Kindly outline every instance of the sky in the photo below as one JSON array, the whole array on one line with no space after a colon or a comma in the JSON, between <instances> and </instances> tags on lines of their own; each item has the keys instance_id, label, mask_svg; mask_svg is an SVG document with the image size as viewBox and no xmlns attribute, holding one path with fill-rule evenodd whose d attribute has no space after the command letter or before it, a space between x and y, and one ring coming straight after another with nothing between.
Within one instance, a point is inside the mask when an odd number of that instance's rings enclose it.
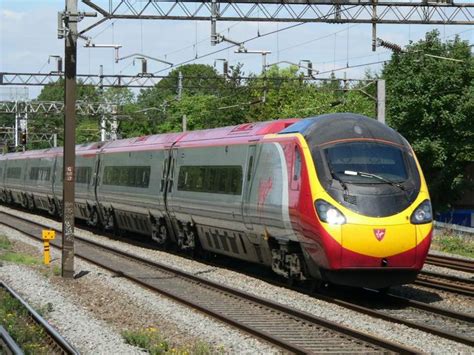
<instances>
[{"instance_id":1,"label":"sky","mask_svg":"<svg viewBox=\"0 0 474 355\"><path fill-rule=\"evenodd\" d=\"M218 32L238 42L275 30L281 31L246 43L246 48L250 50L266 50L272 52L267 57L267 64L283 61L296 62L303 60L311 60L314 68L321 72L320 77L329 77L331 70L390 59L390 51L380 47L373 53L371 46L371 25L361 24L305 24L284 30L295 23L220 22L218 24ZM194 59L210 52L228 47L230 43L221 43L214 47L210 45L210 21L130 20L109 20L87 33L93 44L120 44L119 57L140 53L176 64L187 62L214 65L216 59L228 59L230 66L242 62L245 74L262 72L262 57L257 54L234 54L235 47L210 56ZM64 40L57 39L57 13L64 10L65 0L0 0L0 72L49 72L56 69L54 61L47 62L50 55L64 55ZM141 69L140 62L131 58L115 63L114 50L102 48L84 48L85 40L80 40L78 44L78 74L98 74L100 65L104 65L104 74L138 74ZM442 38L453 39L456 34L474 44L474 26L390 25L377 25L378 37L403 46L424 37L425 33L438 28ZM381 68L381 64L334 71L337 77L363 78L367 69L377 73ZM164 63L148 61L148 71L163 75L170 71ZM36 97L42 88L28 87L30 99ZM80 30L98 19L86 19L79 23ZM79 0L79 11L94 11ZM217 62L216 69L221 72L223 66ZM104 0L92 1L104 4Z\"/></svg>"}]
</instances>

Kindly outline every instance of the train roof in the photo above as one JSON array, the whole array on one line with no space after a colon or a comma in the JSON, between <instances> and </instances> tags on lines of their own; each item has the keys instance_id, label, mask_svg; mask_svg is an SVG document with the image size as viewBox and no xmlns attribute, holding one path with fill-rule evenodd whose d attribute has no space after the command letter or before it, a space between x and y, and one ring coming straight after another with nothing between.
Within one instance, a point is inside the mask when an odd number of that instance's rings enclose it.
<instances>
[{"instance_id":1,"label":"train roof","mask_svg":"<svg viewBox=\"0 0 474 355\"><path fill-rule=\"evenodd\" d=\"M397 132L388 126L370 117L352 113L332 113L308 118L301 120L293 125L279 132L280 134L301 133L305 138L310 146L317 146L329 143L343 141L346 139L364 139L377 140L403 146L409 145L404 138Z\"/></svg>"},{"instance_id":2,"label":"train roof","mask_svg":"<svg viewBox=\"0 0 474 355\"><path fill-rule=\"evenodd\" d=\"M99 151L105 152L130 151L148 149L156 149L169 147L176 143L182 146L191 146L199 144L203 142L208 145L211 142L220 144L227 143L235 144L240 142L244 143L250 140L259 140L263 135L277 133L301 120L292 118L290 119L285 119L261 122L251 122L238 125L202 130L184 132L160 134L136 137L106 142L97 142L80 144L76 145L76 155L85 156L94 155ZM25 159L29 158L54 156L63 154L63 147L45 149L11 153L0 155L0 160L9 159Z\"/></svg>"},{"instance_id":3,"label":"train roof","mask_svg":"<svg viewBox=\"0 0 474 355\"><path fill-rule=\"evenodd\" d=\"M261 122L251 122L238 125L211 129L136 137L108 142L98 142L81 144L76 146L76 155L92 155L100 151L107 152L161 149L170 147L174 144L188 147L200 144L232 144L245 143L249 141L258 141L263 135L275 133L281 134L300 133L313 145L318 145L347 138L353 139L355 134L363 138L378 139L401 145L406 145L404 138L391 128L369 117L351 113L333 113L302 119L293 118ZM15 153L11 153L1 156L0 159L20 159L31 158L40 156L44 157L62 155L63 147Z\"/></svg>"},{"instance_id":4,"label":"train roof","mask_svg":"<svg viewBox=\"0 0 474 355\"><path fill-rule=\"evenodd\" d=\"M137 150L163 148L169 147L174 144L181 146L192 146L197 144L209 142L223 144L228 142L234 144L240 142L247 142L253 139L257 140L260 137L266 134L277 133L298 121L300 119L284 119L271 121L246 123L235 126L230 126L211 129L173 133L162 134L125 139L106 143L103 148L103 152Z\"/></svg>"}]
</instances>

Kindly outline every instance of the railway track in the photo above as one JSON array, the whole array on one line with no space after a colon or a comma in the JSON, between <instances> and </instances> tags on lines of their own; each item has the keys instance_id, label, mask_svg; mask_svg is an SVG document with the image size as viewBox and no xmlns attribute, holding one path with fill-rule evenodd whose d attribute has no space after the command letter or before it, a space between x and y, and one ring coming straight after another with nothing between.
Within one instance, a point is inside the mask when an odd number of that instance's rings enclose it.
<instances>
[{"instance_id":1,"label":"railway track","mask_svg":"<svg viewBox=\"0 0 474 355\"><path fill-rule=\"evenodd\" d=\"M439 255L428 254L426 261L426 263L433 265L467 272L474 273L474 261L462 259Z\"/></svg>"},{"instance_id":2,"label":"railway track","mask_svg":"<svg viewBox=\"0 0 474 355\"><path fill-rule=\"evenodd\" d=\"M304 312L231 288L212 282L203 278L180 271L82 238L76 237L75 247L76 255L150 289L165 295L242 330L267 341L281 348L294 353L344 352L349 353L384 353L388 352L407 353L417 353L414 349L344 327L336 323L327 321ZM27 221L8 213L1 212L1 223L38 240L41 230L48 227L38 223ZM60 248L59 238L51 244Z\"/></svg>"},{"instance_id":3,"label":"railway track","mask_svg":"<svg viewBox=\"0 0 474 355\"><path fill-rule=\"evenodd\" d=\"M18 301L27 312L28 320L38 325L42 329L44 330L45 338L45 342L48 346L47 354L66 354L70 355L72 354L77 355L80 353L73 347L43 318L27 303L11 288L1 281L0 282L0 288L6 292L12 297ZM6 329L0 326L0 354L23 354L23 352L9 334Z\"/></svg>"},{"instance_id":4,"label":"railway track","mask_svg":"<svg viewBox=\"0 0 474 355\"><path fill-rule=\"evenodd\" d=\"M422 271L418 276L414 283L414 284L426 287L433 288L467 296L474 297L474 279L461 278L453 276L432 272Z\"/></svg>"},{"instance_id":5,"label":"railway track","mask_svg":"<svg viewBox=\"0 0 474 355\"><path fill-rule=\"evenodd\" d=\"M329 295L321 295L317 297L325 301L329 302L378 318L392 322L404 324L412 328L417 329L470 346L474 346L474 317L466 314L457 312L401 297L389 294L382 294L373 290L353 290L349 297L345 296L341 296L341 292L334 292Z\"/></svg>"}]
</instances>

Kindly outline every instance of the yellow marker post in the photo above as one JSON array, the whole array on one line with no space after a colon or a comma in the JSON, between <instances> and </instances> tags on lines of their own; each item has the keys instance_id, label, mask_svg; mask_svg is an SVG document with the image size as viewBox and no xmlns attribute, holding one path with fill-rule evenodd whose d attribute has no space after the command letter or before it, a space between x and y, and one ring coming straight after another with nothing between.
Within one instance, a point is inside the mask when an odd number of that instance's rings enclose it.
<instances>
[{"instance_id":1,"label":"yellow marker post","mask_svg":"<svg viewBox=\"0 0 474 355\"><path fill-rule=\"evenodd\" d=\"M43 230L42 233L42 237L44 244L44 264L49 265L50 261L50 246L49 241L55 239L55 231L53 230Z\"/></svg>"}]
</instances>

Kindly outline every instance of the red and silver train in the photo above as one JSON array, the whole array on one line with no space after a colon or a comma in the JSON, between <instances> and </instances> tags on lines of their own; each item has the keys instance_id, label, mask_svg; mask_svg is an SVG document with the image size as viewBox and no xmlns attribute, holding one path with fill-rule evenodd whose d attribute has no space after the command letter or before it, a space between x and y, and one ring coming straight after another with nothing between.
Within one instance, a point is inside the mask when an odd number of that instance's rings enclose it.
<instances>
[{"instance_id":1,"label":"red and silver train","mask_svg":"<svg viewBox=\"0 0 474 355\"><path fill-rule=\"evenodd\" d=\"M148 235L159 244L173 244L184 251L198 248L271 267L274 272L287 278L298 280L314 280L359 287L384 288L413 281L422 266L429 248L432 234L432 211L427 187L413 150L402 136L392 129L368 117L349 113L323 115L305 119L291 119L252 123L214 129L147 136L104 143L83 144L76 147L75 188L75 215L91 225ZM7 154L0 157L0 200L8 204L19 204L26 208L45 210L56 216L62 208L63 148L50 149Z\"/></svg>"}]
</instances>

